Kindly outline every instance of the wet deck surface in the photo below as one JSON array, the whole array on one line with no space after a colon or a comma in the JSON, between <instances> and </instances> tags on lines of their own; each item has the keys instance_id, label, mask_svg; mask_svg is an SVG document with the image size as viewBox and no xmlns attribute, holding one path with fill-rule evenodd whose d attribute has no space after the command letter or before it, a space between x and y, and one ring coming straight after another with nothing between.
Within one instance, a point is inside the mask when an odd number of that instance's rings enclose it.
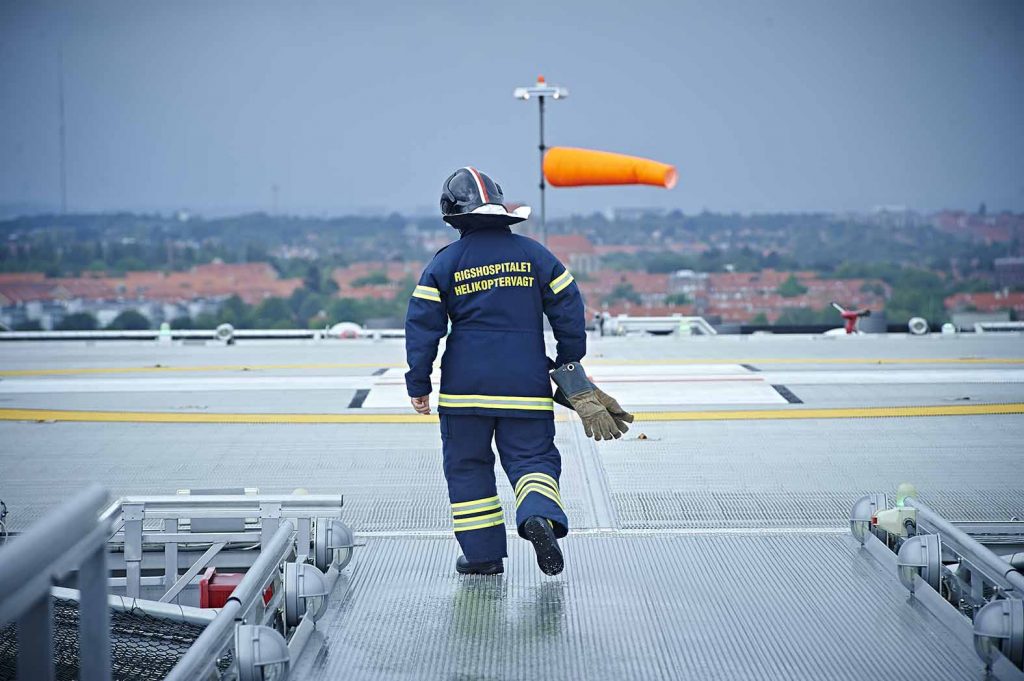
<instances>
[{"instance_id":1,"label":"wet deck surface","mask_svg":"<svg viewBox=\"0 0 1024 681\"><path fill-rule=\"evenodd\" d=\"M184 487L249 486L268 492L342 492L348 521L365 542L340 582L317 643L296 667L300 678L514 679L519 678L982 678L980 661L911 600L895 578L857 548L844 529L851 503L863 493L892 492L900 481L915 482L923 500L954 521L1024 519L1024 467L1020 466L1024 403L1024 338L1010 337L812 339L808 338L604 339L592 343L588 369L606 389L644 417L622 441L593 444L565 411L558 414L557 443L564 456L563 497L576 532L565 541L567 571L554 579L541 575L522 541L510 536L510 558L502 578L457 578L436 422L384 422L393 414L409 414L403 403L400 342L252 343L232 347L154 344L0 344L0 496L10 508L9 526L20 530L88 481L100 481L115 495L165 493ZM942 408L947 415L855 418L863 408ZM506 509L515 507L505 481L498 486Z\"/></svg>"},{"instance_id":2,"label":"wet deck surface","mask_svg":"<svg viewBox=\"0 0 1024 681\"><path fill-rule=\"evenodd\" d=\"M319 623L326 643L319 654L305 656L297 670L302 678L417 679L859 679L880 677L925 680L981 677L981 666L973 652L947 640L928 613L909 604L902 586L867 556L858 555L855 541L844 534L681 535L665 534L575 535L565 542L568 569L558 578L543 577L522 542L514 542L505 576L460 578L450 572L457 551L447 538L372 538L340 588L346 591Z\"/></svg>"}]
</instances>

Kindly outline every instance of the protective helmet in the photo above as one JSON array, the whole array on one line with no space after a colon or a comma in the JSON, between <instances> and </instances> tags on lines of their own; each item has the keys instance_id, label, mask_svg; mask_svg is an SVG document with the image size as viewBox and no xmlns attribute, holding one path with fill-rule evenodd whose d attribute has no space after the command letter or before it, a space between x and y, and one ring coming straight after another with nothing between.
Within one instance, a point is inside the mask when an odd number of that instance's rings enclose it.
<instances>
[{"instance_id":1,"label":"protective helmet","mask_svg":"<svg viewBox=\"0 0 1024 681\"><path fill-rule=\"evenodd\" d=\"M510 213L503 204L503 193L500 186L485 174L469 166L455 170L444 183L440 203L443 219L451 225L459 229L476 225L508 226L526 220L531 210L527 207L521 207Z\"/></svg>"}]
</instances>

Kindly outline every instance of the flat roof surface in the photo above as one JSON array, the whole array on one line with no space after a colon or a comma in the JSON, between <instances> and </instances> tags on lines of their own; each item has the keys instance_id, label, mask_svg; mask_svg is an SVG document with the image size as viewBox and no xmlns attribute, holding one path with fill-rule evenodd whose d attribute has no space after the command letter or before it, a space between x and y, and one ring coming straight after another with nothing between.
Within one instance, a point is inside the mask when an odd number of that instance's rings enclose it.
<instances>
[{"instance_id":1,"label":"flat roof surface","mask_svg":"<svg viewBox=\"0 0 1024 681\"><path fill-rule=\"evenodd\" d=\"M916 483L922 500L953 521L1024 519L1024 337L1014 335L810 337L640 337L592 339L586 366L597 382L639 416L631 431L619 442L587 441L575 416L558 408L556 442L564 456L562 494L574 531L564 542L567 570L556 578L543 576L523 542L513 535L504 577L457 577L436 420L412 415L404 391L402 341L240 341L237 345L130 342L0 343L0 496L9 508L8 526L19 531L88 482L99 481L115 495L169 493L180 488L246 486L269 492L343 493L348 521L365 544L345 571L313 649L297 665L298 678L610 678L984 678L980 660L913 601L891 573L859 549L846 530L849 508L862 493L893 492L900 481ZM514 498L499 469L499 492L508 511Z\"/></svg>"}]
</instances>

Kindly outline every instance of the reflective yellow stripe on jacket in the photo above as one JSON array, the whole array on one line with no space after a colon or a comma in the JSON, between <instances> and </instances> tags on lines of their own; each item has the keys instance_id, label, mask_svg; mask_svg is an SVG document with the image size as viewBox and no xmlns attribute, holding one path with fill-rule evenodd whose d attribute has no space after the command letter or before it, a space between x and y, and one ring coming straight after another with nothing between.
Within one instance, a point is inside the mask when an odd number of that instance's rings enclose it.
<instances>
[{"instance_id":1,"label":"reflective yellow stripe on jacket","mask_svg":"<svg viewBox=\"0 0 1024 681\"><path fill-rule=\"evenodd\" d=\"M455 395L440 393L438 402L439 406L453 408L472 408L540 410L553 411L553 402L552 398L538 397L504 396L484 395Z\"/></svg>"},{"instance_id":2,"label":"reflective yellow stripe on jacket","mask_svg":"<svg viewBox=\"0 0 1024 681\"><path fill-rule=\"evenodd\" d=\"M419 298L436 302L441 302L440 293L438 289L422 285L417 285L412 294L412 297Z\"/></svg>"},{"instance_id":3,"label":"reflective yellow stripe on jacket","mask_svg":"<svg viewBox=\"0 0 1024 681\"><path fill-rule=\"evenodd\" d=\"M550 287L555 294L560 292L575 280L567 269L560 276L555 278L550 284Z\"/></svg>"},{"instance_id":4,"label":"reflective yellow stripe on jacket","mask_svg":"<svg viewBox=\"0 0 1024 681\"><path fill-rule=\"evenodd\" d=\"M451 503L452 509L454 529L455 533L486 528L504 524L504 518L498 495L485 498L463 502Z\"/></svg>"}]
</instances>

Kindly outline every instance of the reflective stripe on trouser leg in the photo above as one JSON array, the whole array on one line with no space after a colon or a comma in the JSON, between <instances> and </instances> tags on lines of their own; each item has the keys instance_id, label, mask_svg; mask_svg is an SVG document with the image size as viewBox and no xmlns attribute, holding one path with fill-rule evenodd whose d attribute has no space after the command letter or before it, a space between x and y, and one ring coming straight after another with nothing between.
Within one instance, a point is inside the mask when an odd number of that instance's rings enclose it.
<instances>
[{"instance_id":1,"label":"reflective stripe on trouser leg","mask_svg":"<svg viewBox=\"0 0 1024 681\"><path fill-rule=\"evenodd\" d=\"M567 521L557 480L546 473L534 472L522 475L516 482L515 487L517 510L517 526L521 525L527 519L532 516L540 516L549 520L556 532L556 536L563 536L567 531Z\"/></svg>"},{"instance_id":2,"label":"reflective stripe on trouser leg","mask_svg":"<svg viewBox=\"0 0 1024 681\"><path fill-rule=\"evenodd\" d=\"M489 562L505 557L507 553L503 511L497 494L494 475L494 454L491 447L494 429L494 418L469 415L442 415L440 419L444 459L444 471L448 486L455 535L467 559L472 562Z\"/></svg>"},{"instance_id":3,"label":"reflective stripe on trouser leg","mask_svg":"<svg viewBox=\"0 0 1024 681\"><path fill-rule=\"evenodd\" d=\"M550 420L499 417L496 429L496 441L503 466L516 493L516 524L519 529L530 516L539 516L550 520L557 536L562 537L568 533L568 521L562 501L558 482L561 470L560 454L554 444L554 422Z\"/></svg>"},{"instance_id":4,"label":"reflective stripe on trouser leg","mask_svg":"<svg viewBox=\"0 0 1024 681\"><path fill-rule=\"evenodd\" d=\"M496 495L488 498L452 504L453 525L456 533L465 532L482 529L504 524L504 517L498 496Z\"/></svg>"}]
</instances>

